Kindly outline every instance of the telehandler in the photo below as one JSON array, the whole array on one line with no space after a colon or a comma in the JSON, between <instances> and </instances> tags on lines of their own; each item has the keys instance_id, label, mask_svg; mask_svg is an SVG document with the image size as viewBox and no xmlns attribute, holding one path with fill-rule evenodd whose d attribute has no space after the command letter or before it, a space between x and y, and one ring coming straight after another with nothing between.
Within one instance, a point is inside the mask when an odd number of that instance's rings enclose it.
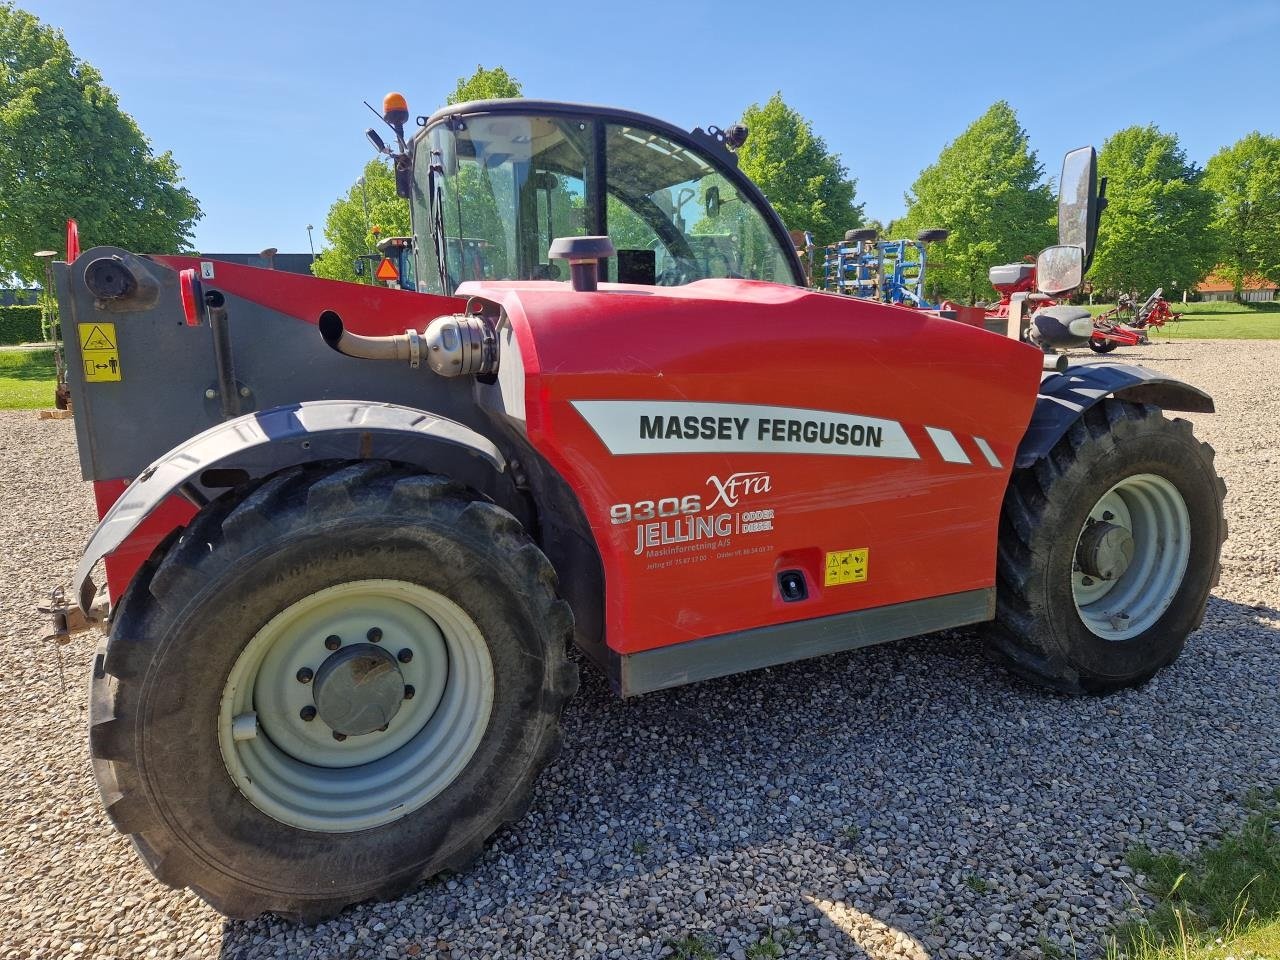
<instances>
[{"instance_id":1,"label":"telehandler","mask_svg":"<svg viewBox=\"0 0 1280 960\"><path fill-rule=\"evenodd\" d=\"M370 131L412 207L414 290L342 283L186 256L143 256L101 245L55 266L81 463L102 517L73 578L85 614L100 608L93 572L104 561L111 636L93 660L89 744L106 811L160 881L190 888L227 916L281 915L314 922L364 898L386 898L443 869L462 869L496 830L523 817L537 776L560 749L559 714L579 683L572 641L624 696L972 624L1011 670L1059 691L1098 694L1140 684L1176 658L1205 611L1226 529L1212 450L1167 411L1213 411L1202 391L1138 366L1061 364L1039 347L921 311L810 290L786 227L735 161L745 128L685 130L631 111L526 99L463 103L420 118L410 139L403 97L384 103L395 146ZM1062 178L1061 242L1038 256L1039 293L1056 297L1078 285L1094 246L1099 208L1092 148L1069 153ZM1023 319L1049 347L1085 344L1078 310L1054 306Z\"/></svg>"}]
</instances>

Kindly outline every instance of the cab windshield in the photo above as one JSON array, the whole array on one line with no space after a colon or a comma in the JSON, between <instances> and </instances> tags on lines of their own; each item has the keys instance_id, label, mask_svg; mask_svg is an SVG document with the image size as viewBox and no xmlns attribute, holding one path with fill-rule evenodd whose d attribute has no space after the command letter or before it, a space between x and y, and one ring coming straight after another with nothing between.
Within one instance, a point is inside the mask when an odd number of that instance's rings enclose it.
<instances>
[{"instance_id":1,"label":"cab windshield","mask_svg":"<svg viewBox=\"0 0 1280 960\"><path fill-rule=\"evenodd\" d=\"M710 160L690 146L638 126L591 118L493 114L443 122L431 127L415 154L414 227L419 236L419 275L435 274L447 292L470 280L567 279L567 265L547 258L550 242L559 237L608 233L617 252L608 262L609 280L656 285L677 285L711 277L736 277L795 283L788 251L779 243L769 221Z\"/></svg>"}]
</instances>

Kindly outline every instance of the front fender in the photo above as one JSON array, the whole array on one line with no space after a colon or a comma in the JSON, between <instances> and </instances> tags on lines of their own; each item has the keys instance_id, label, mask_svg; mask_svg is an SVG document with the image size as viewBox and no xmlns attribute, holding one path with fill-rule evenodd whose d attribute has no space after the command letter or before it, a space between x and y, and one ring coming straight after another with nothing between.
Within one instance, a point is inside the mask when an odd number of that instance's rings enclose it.
<instances>
[{"instance_id":1,"label":"front fender","mask_svg":"<svg viewBox=\"0 0 1280 960\"><path fill-rule=\"evenodd\" d=\"M507 476L504 456L488 439L466 426L424 411L393 404L362 401L324 400L283 406L229 420L189 439L150 465L134 480L104 516L86 548L72 581L81 609L88 613L97 590L90 576L98 562L116 550L159 505L176 493L201 506L233 487L297 464L329 460L381 459L412 464L451 476L491 496L502 492L494 488Z\"/></svg>"},{"instance_id":2,"label":"front fender","mask_svg":"<svg viewBox=\"0 0 1280 960\"><path fill-rule=\"evenodd\" d=\"M1024 468L1033 464L1050 450L1084 412L1108 395L1140 403L1150 403L1169 410L1209 413L1215 412L1214 402L1208 394L1193 386L1144 367L1112 363L1090 363L1070 367L1063 373L1047 373L1042 379L1031 421L1016 452L1015 467Z\"/></svg>"}]
</instances>

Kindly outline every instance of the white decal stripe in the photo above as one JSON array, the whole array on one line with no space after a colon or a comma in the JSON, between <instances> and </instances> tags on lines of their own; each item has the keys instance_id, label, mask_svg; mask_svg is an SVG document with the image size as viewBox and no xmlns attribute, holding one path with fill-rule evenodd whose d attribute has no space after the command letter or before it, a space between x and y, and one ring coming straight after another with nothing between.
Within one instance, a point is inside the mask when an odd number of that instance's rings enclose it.
<instances>
[{"instance_id":1,"label":"white decal stripe","mask_svg":"<svg viewBox=\"0 0 1280 960\"><path fill-rule=\"evenodd\" d=\"M979 449L991 467L998 469L1002 467L1002 463L984 438L975 436L974 440Z\"/></svg>"},{"instance_id":2,"label":"white decal stripe","mask_svg":"<svg viewBox=\"0 0 1280 960\"><path fill-rule=\"evenodd\" d=\"M786 454L813 454L903 459L919 459L919 454L899 421L827 411L762 405L704 402L608 400L576 400L572 403L613 455L661 453L752 452Z\"/></svg>"},{"instance_id":3,"label":"white decal stripe","mask_svg":"<svg viewBox=\"0 0 1280 960\"><path fill-rule=\"evenodd\" d=\"M945 429L926 426L926 430L942 458L945 462L969 464L970 460L953 433Z\"/></svg>"},{"instance_id":4,"label":"white decal stripe","mask_svg":"<svg viewBox=\"0 0 1280 960\"><path fill-rule=\"evenodd\" d=\"M1038 394L1038 399L1043 399L1051 401L1075 412L1080 412L1084 409L1082 405L1057 397L1049 395Z\"/></svg>"}]
</instances>

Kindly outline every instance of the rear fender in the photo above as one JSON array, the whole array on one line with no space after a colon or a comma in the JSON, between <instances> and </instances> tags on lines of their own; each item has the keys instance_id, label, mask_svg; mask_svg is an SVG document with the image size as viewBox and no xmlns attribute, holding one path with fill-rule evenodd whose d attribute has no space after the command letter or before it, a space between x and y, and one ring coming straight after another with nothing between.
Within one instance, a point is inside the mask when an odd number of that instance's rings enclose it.
<instances>
[{"instance_id":1,"label":"rear fender","mask_svg":"<svg viewBox=\"0 0 1280 960\"><path fill-rule=\"evenodd\" d=\"M80 607L88 614L96 589L90 575L99 561L119 548L159 506L175 494L200 507L233 488L298 464L332 460L388 460L422 467L449 476L486 495L522 518L527 511L506 467L505 457L488 439L460 423L420 410L388 403L330 400L283 406L229 420L189 439L150 465L128 487L102 519L76 569L73 584Z\"/></svg>"},{"instance_id":2,"label":"rear fender","mask_svg":"<svg viewBox=\"0 0 1280 960\"><path fill-rule=\"evenodd\" d=\"M1073 365L1062 373L1047 373L1042 379L1031 421L1017 450L1015 468L1029 467L1048 452L1084 412L1109 395L1138 403L1150 403L1167 410L1208 413L1216 411L1211 396L1197 388L1144 367L1111 363Z\"/></svg>"}]
</instances>

